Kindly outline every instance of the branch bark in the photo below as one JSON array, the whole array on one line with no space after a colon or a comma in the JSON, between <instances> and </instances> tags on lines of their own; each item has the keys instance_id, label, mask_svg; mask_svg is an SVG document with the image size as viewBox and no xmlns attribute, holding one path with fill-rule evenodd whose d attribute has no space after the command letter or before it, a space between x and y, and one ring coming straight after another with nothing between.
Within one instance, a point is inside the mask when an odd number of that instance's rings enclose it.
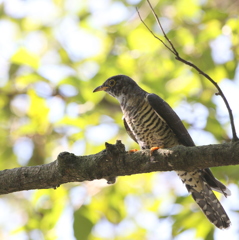
<instances>
[{"instance_id":1,"label":"branch bark","mask_svg":"<svg viewBox=\"0 0 239 240\"><path fill-rule=\"evenodd\" d=\"M151 157L149 150L140 151L133 153L126 152L123 144L118 140L114 145L106 143L106 149L94 155L82 156L75 156L74 154L67 152L60 153L55 161L51 163L36 166L7 169L0 172L0 194L6 194L18 191L34 189L39 189L56 188L65 183L70 182L76 182L91 181L97 179L107 179L108 183L114 183L117 176L121 176L159 171L164 171L181 170L192 171L195 169L201 169L209 167L213 167L233 165L239 164L239 142L226 143L215 145L209 145L194 147L177 146L170 149L162 149L155 151Z\"/></svg>"}]
</instances>

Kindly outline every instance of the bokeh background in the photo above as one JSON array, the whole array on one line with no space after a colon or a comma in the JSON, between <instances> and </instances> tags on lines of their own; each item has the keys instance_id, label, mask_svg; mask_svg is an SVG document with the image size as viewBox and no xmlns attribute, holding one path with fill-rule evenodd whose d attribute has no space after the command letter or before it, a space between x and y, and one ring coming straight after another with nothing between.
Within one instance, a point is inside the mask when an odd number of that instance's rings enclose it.
<instances>
[{"instance_id":1,"label":"bokeh background","mask_svg":"<svg viewBox=\"0 0 239 240\"><path fill-rule=\"evenodd\" d=\"M137 5L143 18L153 31L162 37L146 2L138 0L4 0L0 1L0 169L4 169L48 163L55 160L60 151L69 151L79 155L94 154L104 149L104 141L113 143L120 138L129 150L138 146L126 135L122 122L122 114L116 100L102 92L93 94L92 90L112 75L121 74L129 75L147 91L156 93L166 100L181 117L197 145L220 143L231 140L231 132L228 114L221 98L215 95L216 91L213 85L189 67L177 62L172 54L148 32L140 21L135 9ZM143 174L118 178L115 185L107 185L105 179L89 182L64 184L57 189L24 191L1 196L0 201L0 239L9 240L78 240L145 239L149 240L214 239L219 240L223 239L239 240L239 193L238 188L239 166L212 168L213 173L231 189L233 195L226 199L217 193L232 221L232 227L228 230L221 231L214 228L198 208L174 172ZM193 62L218 82L227 97L234 114L236 127L239 132L239 21L238 17L239 3L233 0L151 0L153 5L168 36L174 44L181 56Z\"/></svg>"}]
</instances>

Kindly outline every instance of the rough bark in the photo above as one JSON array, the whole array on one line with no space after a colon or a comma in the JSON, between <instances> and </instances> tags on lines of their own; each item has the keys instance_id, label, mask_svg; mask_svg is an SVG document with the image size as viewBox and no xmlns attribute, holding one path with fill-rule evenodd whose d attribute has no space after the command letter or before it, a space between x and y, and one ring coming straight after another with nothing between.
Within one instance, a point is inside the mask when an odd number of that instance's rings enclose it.
<instances>
[{"instance_id":1,"label":"rough bark","mask_svg":"<svg viewBox=\"0 0 239 240\"><path fill-rule=\"evenodd\" d=\"M114 145L106 143L106 149L94 155L82 156L76 156L72 153L64 152L60 153L55 161L51 163L35 166L17 168L0 171L0 194L5 194L24 190L37 189L56 188L62 184L69 182L78 182L89 181L102 178L107 179L108 183L114 183L117 176L121 176L158 171L184 170L191 171L204 168L211 167L234 165L239 164L239 142L193 147L178 146L170 149L160 149L151 155L149 150L140 151L133 153L126 152L124 145L118 140Z\"/></svg>"}]
</instances>

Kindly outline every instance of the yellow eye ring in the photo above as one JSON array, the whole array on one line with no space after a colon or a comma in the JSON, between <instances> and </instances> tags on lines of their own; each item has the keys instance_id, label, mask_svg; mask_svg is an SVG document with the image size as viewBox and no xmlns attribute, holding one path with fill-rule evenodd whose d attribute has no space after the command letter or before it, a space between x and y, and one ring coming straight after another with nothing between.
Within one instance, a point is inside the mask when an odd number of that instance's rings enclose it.
<instances>
[{"instance_id":1,"label":"yellow eye ring","mask_svg":"<svg viewBox=\"0 0 239 240\"><path fill-rule=\"evenodd\" d=\"M116 81L113 79L112 79L110 80L109 80L108 84L111 88L112 87L116 84Z\"/></svg>"}]
</instances>

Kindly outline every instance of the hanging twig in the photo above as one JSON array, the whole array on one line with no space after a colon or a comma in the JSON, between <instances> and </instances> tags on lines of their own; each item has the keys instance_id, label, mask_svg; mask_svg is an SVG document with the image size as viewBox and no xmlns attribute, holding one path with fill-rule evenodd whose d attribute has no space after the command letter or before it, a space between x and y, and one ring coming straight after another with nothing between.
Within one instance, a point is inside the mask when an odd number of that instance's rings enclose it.
<instances>
[{"instance_id":1,"label":"hanging twig","mask_svg":"<svg viewBox=\"0 0 239 240\"><path fill-rule=\"evenodd\" d=\"M197 67L197 66L190 62L180 57L180 56L173 44L167 36L161 24L158 16L155 12L149 0L147 0L147 1L160 28L165 38L169 44L169 46L161 39L157 36L154 33L147 25L141 17L141 16L137 8L136 9L138 13L139 17L141 21L153 36L158 40L170 51L176 56L175 59L184 63L192 67L197 70L198 73L202 75L206 78L215 86L218 91L219 92L215 94L221 96L225 104L229 114L232 131L233 138L232 141L237 141L239 140L237 136L235 127L234 122L234 118L229 104L224 94L218 84L207 74Z\"/></svg>"}]
</instances>

